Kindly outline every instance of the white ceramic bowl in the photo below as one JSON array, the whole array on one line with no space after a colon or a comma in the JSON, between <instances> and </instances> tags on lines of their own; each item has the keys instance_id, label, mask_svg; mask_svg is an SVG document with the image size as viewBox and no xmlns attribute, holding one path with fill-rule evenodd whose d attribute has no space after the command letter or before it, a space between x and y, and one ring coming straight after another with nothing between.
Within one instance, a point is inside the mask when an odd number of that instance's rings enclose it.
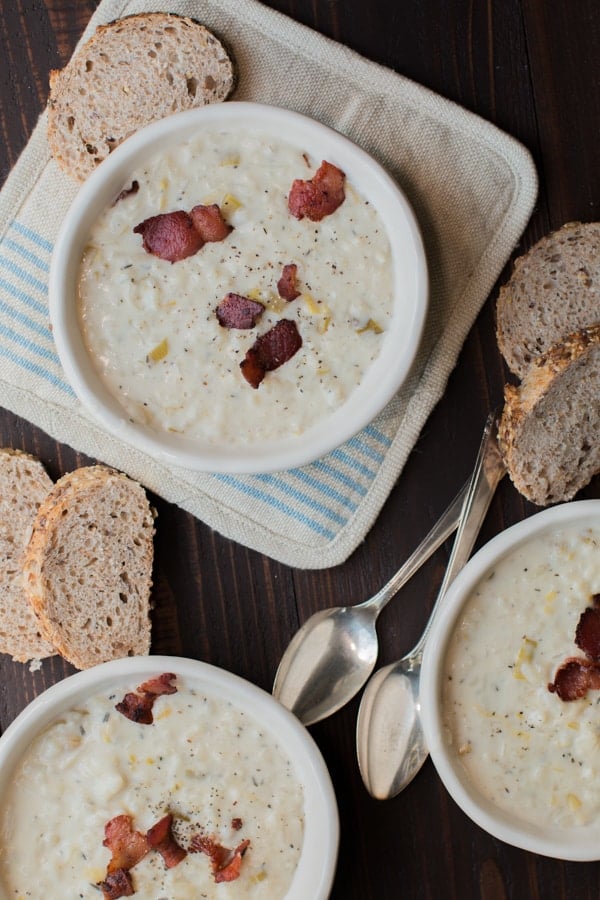
<instances>
[{"instance_id":1,"label":"white ceramic bowl","mask_svg":"<svg viewBox=\"0 0 600 900\"><path fill-rule=\"evenodd\" d=\"M392 178L369 155L340 134L311 119L285 109L252 103L226 102L170 116L139 131L117 148L83 184L65 219L54 248L49 281L49 305L54 337L64 372L80 400L107 431L165 463L201 471L247 473L267 472L286 469L313 461L349 439L376 416L404 383L415 359L424 326L428 297L427 267L418 225L406 198ZM253 443L248 447L234 447L157 431L130 421L121 406L101 382L84 347L76 310L79 266L89 231L99 214L130 181L131 173L142 161L172 145L190 138L206 125L218 124L243 131L246 126L298 146L319 159L327 159L340 167L377 209L389 235L394 272L394 315L381 352L361 384L340 409L299 436Z\"/></svg>"},{"instance_id":2,"label":"white ceramic bowl","mask_svg":"<svg viewBox=\"0 0 600 900\"><path fill-rule=\"evenodd\" d=\"M134 690L139 683L163 672L172 672L184 679L188 685L226 702L231 702L257 721L270 733L293 764L295 774L303 787L305 803L304 841L298 866L285 900L325 900L329 895L336 867L339 833L337 806L329 774L319 750L308 732L291 713L282 706L269 694L241 678L223 670L195 660L172 657L151 656L127 658L106 663L73 675L51 687L29 704L0 737L0 803L11 780L12 772L30 743L40 732L67 710L97 693L126 686L128 690Z\"/></svg>"},{"instance_id":3,"label":"white ceramic bowl","mask_svg":"<svg viewBox=\"0 0 600 900\"><path fill-rule=\"evenodd\" d=\"M478 583L502 558L525 542L557 527L579 524L591 519L600 527L600 499L563 504L541 512L501 533L475 554L450 587L432 629L425 651L422 670L421 711L426 740L432 760L445 787L462 810L477 824L492 835L514 846L543 855L566 860L587 861L600 859L600 824L587 827L561 828L546 821L533 825L516 816L501 810L484 796L470 780L460 762L456 753L444 738L441 686L444 673L446 650L465 603ZM574 645L564 656L583 656Z\"/></svg>"}]
</instances>

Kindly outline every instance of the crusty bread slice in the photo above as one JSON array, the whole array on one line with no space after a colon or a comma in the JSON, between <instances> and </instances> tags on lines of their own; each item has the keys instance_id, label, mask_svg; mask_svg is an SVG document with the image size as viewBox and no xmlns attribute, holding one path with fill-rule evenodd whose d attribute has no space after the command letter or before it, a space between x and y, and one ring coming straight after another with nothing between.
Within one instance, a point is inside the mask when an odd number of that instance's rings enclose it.
<instances>
[{"instance_id":1,"label":"crusty bread slice","mask_svg":"<svg viewBox=\"0 0 600 900\"><path fill-rule=\"evenodd\" d=\"M57 653L52 645L42 638L39 625L27 600L24 590L22 572L23 556L32 525L39 507L53 485L41 462L34 457L20 450L0 449L0 652L9 654L17 661L23 662L47 657Z\"/></svg>"},{"instance_id":2,"label":"crusty bread slice","mask_svg":"<svg viewBox=\"0 0 600 900\"><path fill-rule=\"evenodd\" d=\"M103 466L83 467L62 477L42 503L35 520L24 563L25 588L43 634L67 660L80 670L115 658L148 654L150 647L149 603L152 574L154 525L152 512L143 488L125 475Z\"/></svg>"},{"instance_id":3,"label":"crusty bread slice","mask_svg":"<svg viewBox=\"0 0 600 900\"><path fill-rule=\"evenodd\" d=\"M52 155L66 172L81 181L124 139L145 125L176 112L225 100L234 87L234 64L219 40L201 24L183 16L166 13L147 13L125 17L105 26L100 26L92 37L72 58L65 68L51 72L48 108L48 138Z\"/></svg>"},{"instance_id":4,"label":"crusty bread slice","mask_svg":"<svg viewBox=\"0 0 600 900\"><path fill-rule=\"evenodd\" d=\"M500 290L496 308L497 338L500 350L512 372L523 378L534 359L575 331L600 322L600 222L583 223L573 222L539 240L525 255L516 260L513 272L508 282Z\"/></svg>"},{"instance_id":5,"label":"crusty bread slice","mask_svg":"<svg viewBox=\"0 0 600 900\"><path fill-rule=\"evenodd\" d=\"M505 404L499 430L500 443L510 477L518 490L531 501L540 506L569 500L600 471L600 324L571 334L565 341L554 346L533 363L519 387L505 386Z\"/></svg>"}]
</instances>

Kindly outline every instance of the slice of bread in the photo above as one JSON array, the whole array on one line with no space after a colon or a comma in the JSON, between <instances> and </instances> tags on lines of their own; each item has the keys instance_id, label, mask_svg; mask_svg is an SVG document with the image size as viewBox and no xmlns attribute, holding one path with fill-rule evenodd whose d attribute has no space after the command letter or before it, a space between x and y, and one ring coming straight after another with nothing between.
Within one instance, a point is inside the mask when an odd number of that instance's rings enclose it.
<instances>
[{"instance_id":1,"label":"slice of bread","mask_svg":"<svg viewBox=\"0 0 600 900\"><path fill-rule=\"evenodd\" d=\"M32 525L40 505L54 484L39 460L23 451L0 448L0 652L10 654L14 660L21 662L48 657L56 653L52 645L42 638L39 625L27 600L24 589L22 573L23 556Z\"/></svg>"},{"instance_id":2,"label":"slice of bread","mask_svg":"<svg viewBox=\"0 0 600 900\"><path fill-rule=\"evenodd\" d=\"M185 17L167 13L149 13L129 16L99 28L88 42L77 51L65 68L51 72L48 108L48 139L53 157L68 174L82 182L108 154L127 137L145 125L176 112L224 100L232 91L234 84L234 69L231 59L218 39L201 24Z\"/></svg>"},{"instance_id":3,"label":"slice of bread","mask_svg":"<svg viewBox=\"0 0 600 900\"><path fill-rule=\"evenodd\" d=\"M43 634L67 660L80 669L113 659L127 656L148 654L150 647L149 601L152 575L154 520L144 489L126 476L104 466L93 466L79 469L62 477L41 504L34 523L24 562L25 588Z\"/></svg>"},{"instance_id":4,"label":"slice of bread","mask_svg":"<svg viewBox=\"0 0 600 900\"><path fill-rule=\"evenodd\" d=\"M510 370L523 379L533 360L577 330L600 322L600 222L582 223L568 223L560 229L542 238L523 256L516 260L513 272L508 282L500 289L496 310L497 336L499 348Z\"/></svg>"},{"instance_id":5,"label":"slice of bread","mask_svg":"<svg viewBox=\"0 0 600 900\"><path fill-rule=\"evenodd\" d=\"M532 502L540 506L569 500L600 471L600 324L578 331L554 346L532 364L520 386L506 385L505 390L505 404L499 430L499 439L509 474L516 488Z\"/></svg>"}]
</instances>

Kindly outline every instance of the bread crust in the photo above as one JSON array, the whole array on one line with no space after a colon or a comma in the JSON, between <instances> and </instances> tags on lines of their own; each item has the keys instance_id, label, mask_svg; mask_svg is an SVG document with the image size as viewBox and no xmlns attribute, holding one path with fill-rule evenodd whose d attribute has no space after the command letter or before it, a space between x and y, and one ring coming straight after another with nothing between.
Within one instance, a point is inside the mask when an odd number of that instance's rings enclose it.
<instances>
[{"instance_id":1,"label":"bread crust","mask_svg":"<svg viewBox=\"0 0 600 900\"><path fill-rule=\"evenodd\" d=\"M523 445L524 434L528 427L539 427L541 435L547 436L550 428L547 422L538 422L536 414L544 400L553 393L554 407L560 407L561 402L567 404L572 399L566 394L559 396L561 378L569 373L591 350L600 346L600 323L572 333L563 341L551 347L548 351L533 362L520 386L505 385L505 402L499 429L499 442L509 474L516 488L529 500L539 506L571 499L600 469L591 470L587 475L569 470L575 467L565 465L563 476L568 487L560 488L556 483L535 480L536 460L531 458L531 448L525 449ZM555 444L552 462L559 470L561 465L561 450L567 451L566 435L558 433L551 438ZM600 398L592 393L589 399L591 408L599 406ZM588 378L591 393L598 386ZM592 451L599 445L597 440L588 448ZM581 418L590 410L580 409ZM548 448L540 449L538 451L548 453ZM585 380L580 385L585 388Z\"/></svg>"},{"instance_id":2,"label":"bread crust","mask_svg":"<svg viewBox=\"0 0 600 900\"><path fill-rule=\"evenodd\" d=\"M510 370L520 378L524 377L534 360L575 331L600 321L600 222L571 222L543 237L526 253L517 259L508 282L500 289L496 309L496 333L499 348Z\"/></svg>"},{"instance_id":3,"label":"bread crust","mask_svg":"<svg viewBox=\"0 0 600 900\"><path fill-rule=\"evenodd\" d=\"M219 39L201 24L185 16L162 12L135 14L98 27L93 36L75 54L64 69L51 71L48 107L48 140L53 157L65 172L82 182L116 146L140 128L171 113L225 100L235 88L235 70L232 60Z\"/></svg>"},{"instance_id":4,"label":"bread crust","mask_svg":"<svg viewBox=\"0 0 600 900\"><path fill-rule=\"evenodd\" d=\"M26 662L54 655L57 650L42 637L40 626L28 602L23 583L22 572L23 559L29 535L38 507L54 484L40 461L34 456L19 450L4 447L0 451L0 509L2 513L0 524L0 652L10 654L15 661Z\"/></svg>"},{"instance_id":5,"label":"bread crust","mask_svg":"<svg viewBox=\"0 0 600 900\"><path fill-rule=\"evenodd\" d=\"M105 466L82 467L62 477L39 507L24 560L24 576L27 595L45 638L53 644L61 655L79 669L124 656L148 654L150 649L150 592L152 580L154 517L143 488L125 475Z\"/></svg>"}]
</instances>

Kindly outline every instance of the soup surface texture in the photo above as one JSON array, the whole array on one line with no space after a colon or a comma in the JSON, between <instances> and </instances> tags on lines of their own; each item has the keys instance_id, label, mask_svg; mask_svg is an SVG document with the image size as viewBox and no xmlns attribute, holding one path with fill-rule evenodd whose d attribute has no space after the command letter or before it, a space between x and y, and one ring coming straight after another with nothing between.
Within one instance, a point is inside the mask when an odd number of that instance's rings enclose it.
<instances>
[{"instance_id":1,"label":"soup surface texture","mask_svg":"<svg viewBox=\"0 0 600 900\"><path fill-rule=\"evenodd\" d=\"M339 408L359 385L373 360L379 355L393 313L393 270L389 240L380 216L358 187L346 181L344 202L322 221L298 220L288 210L288 195L295 179L310 180L321 162L282 140L249 131L237 133L207 129L193 139L160 153L130 175L139 187L104 210L91 231L80 269L79 314L86 347L103 382L134 422L214 444L243 445L298 435ZM196 205L218 204L231 231L223 240L207 243L196 253L173 263L145 251L141 237L132 230L150 217L181 210L188 212ZM303 344L291 359L267 374L256 390L245 379L239 367L250 347L283 318L295 322ZM240 329L221 325L214 310L228 292L260 302L265 310L254 327ZM286 265L296 265L297 298L290 301L279 296L278 282Z\"/></svg>"},{"instance_id":2,"label":"soup surface texture","mask_svg":"<svg viewBox=\"0 0 600 900\"><path fill-rule=\"evenodd\" d=\"M442 693L445 737L465 771L482 796L525 822L569 828L595 824L600 834L600 767L598 752L600 733L600 691L591 689L583 698L567 702L548 689L562 663L570 657L586 658L574 641L579 618L600 591L600 522L590 521L584 525L569 525L544 532L511 551L484 576L460 613L446 653Z\"/></svg>"},{"instance_id":3,"label":"soup surface texture","mask_svg":"<svg viewBox=\"0 0 600 900\"><path fill-rule=\"evenodd\" d=\"M236 880L216 884L209 857L203 852L191 852L173 868L167 868L159 852L151 851L129 871L136 895L145 900L199 900L203 898L284 898L293 877L303 845L304 803L302 787L276 741L252 716L223 699L212 697L177 678L177 693L156 698L151 726L133 722L114 708L132 686L93 697L62 715L33 741L17 768L0 816L0 894L3 898L98 899L102 894L95 886L105 879L111 854L103 844L106 823L118 815L131 815L133 828L144 833L168 812L173 814L173 835L186 850L198 832L230 850L249 840Z\"/></svg>"}]
</instances>

